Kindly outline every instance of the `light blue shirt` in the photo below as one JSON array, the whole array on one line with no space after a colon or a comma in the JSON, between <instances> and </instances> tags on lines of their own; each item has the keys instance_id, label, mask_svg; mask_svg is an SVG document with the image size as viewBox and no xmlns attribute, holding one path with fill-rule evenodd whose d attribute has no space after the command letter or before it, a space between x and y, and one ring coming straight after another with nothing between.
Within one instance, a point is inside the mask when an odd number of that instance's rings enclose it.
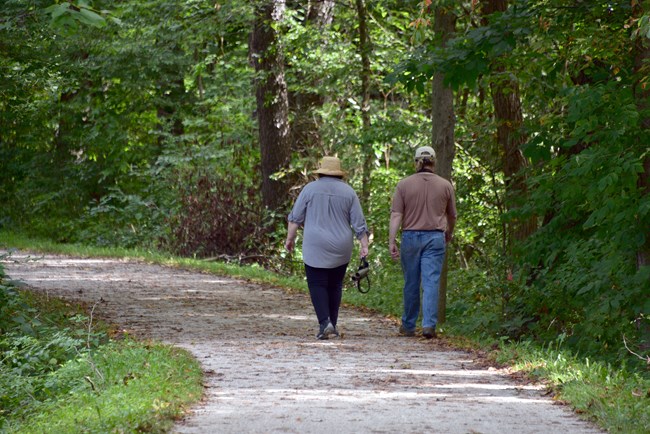
<instances>
[{"instance_id":1,"label":"light blue shirt","mask_svg":"<svg viewBox=\"0 0 650 434\"><path fill-rule=\"evenodd\" d=\"M358 197L352 187L340 179L331 177L322 177L305 186L299 195L288 217L288 221L304 226L302 247L304 264L318 268L334 268L349 263L353 248L353 234L359 239L369 232Z\"/></svg>"}]
</instances>

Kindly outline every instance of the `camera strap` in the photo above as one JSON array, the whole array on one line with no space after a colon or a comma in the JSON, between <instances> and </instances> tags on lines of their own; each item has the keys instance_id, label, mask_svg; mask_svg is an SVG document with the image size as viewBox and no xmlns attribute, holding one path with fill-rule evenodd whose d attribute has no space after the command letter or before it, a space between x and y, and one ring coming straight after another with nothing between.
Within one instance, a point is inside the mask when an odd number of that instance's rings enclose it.
<instances>
[{"instance_id":1,"label":"camera strap","mask_svg":"<svg viewBox=\"0 0 650 434\"><path fill-rule=\"evenodd\" d=\"M369 268L369 264L365 256L360 259L360 264L356 273L351 277L356 283L358 291L363 294L368 293L370 289ZM367 280L367 289L363 290L360 282L365 279Z\"/></svg>"}]
</instances>

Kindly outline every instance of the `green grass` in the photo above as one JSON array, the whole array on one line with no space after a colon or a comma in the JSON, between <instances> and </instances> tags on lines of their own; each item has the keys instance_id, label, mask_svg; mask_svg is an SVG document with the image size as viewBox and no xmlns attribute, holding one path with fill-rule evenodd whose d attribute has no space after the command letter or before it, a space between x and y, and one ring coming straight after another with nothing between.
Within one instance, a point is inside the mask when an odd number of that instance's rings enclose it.
<instances>
[{"instance_id":1,"label":"green grass","mask_svg":"<svg viewBox=\"0 0 650 434\"><path fill-rule=\"evenodd\" d=\"M20 291L4 279L0 268L0 433L146 432L166 432L191 404L201 399L203 391L200 364L185 350L158 343L133 341L127 336L119 335L109 338L112 333L109 325L96 322L77 305L28 291Z\"/></svg>"},{"instance_id":2,"label":"green grass","mask_svg":"<svg viewBox=\"0 0 650 434\"><path fill-rule=\"evenodd\" d=\"M188 405L200 399L202 393L200 368L195 360L185 351L165 345L126 341L104 345L92 355L69 361L57 370L52 380L66 384L77 379L75 387L64 394L46 400L36 406L37 412L17 423L9 424L9 432L22 433L130 432L164 432L170 429L175 419L179 417Z\"/></svg>"},{"instance_id":3,"label":"green grass","mask_svg":"<svg viewBox=\"0 0 650 434\"><path fill-rule=\"evenodd\" d=\"M498 362L507 364L524 373L545 382L553 389L555 398L572 406L584 417L594 421L611 432L632 433L650 432L650 380L647 372L634 372L625 368L613 368L605 363L578 357L558 348L542 348L529 342L504 344L489 354ZM0 232L0 245L29 250L83 256L127 257L160 264L179 267L245 279L255 282L301 291L307 290L304 278L279 276L258 266L241 266L170 256L159 252L56 244L51 242L32 240L17 235ZM366 307L386 316L397 318L401 312L401 276L396 264L388 263L375 267L372 274L371 288L369 294L359 294L354 286L348 285L344 294L344 302L350 305ZM450 342L460 348L493 348L494 341L479 340L454 334L454 318L448 318L448 323L444 325L443 333Z\"/></svg>"},{"instance_id":4,"label":"green grass","mask_svg":"<svg viewBox=\"0 0 650 434\"><path fill-rule=\"evenodd\" d=\"M605 363L576 356L553 346L542 348L534 346L530 342L502 345L497 354L497 361L510 364L516 369L538 379L544 380L556 393L555 398L573 406L579 414L595 421L610 432L637 434L650 433L650 379L646 372L631 372L626 369L615 369Z\"/></svg>"}]
</instances>

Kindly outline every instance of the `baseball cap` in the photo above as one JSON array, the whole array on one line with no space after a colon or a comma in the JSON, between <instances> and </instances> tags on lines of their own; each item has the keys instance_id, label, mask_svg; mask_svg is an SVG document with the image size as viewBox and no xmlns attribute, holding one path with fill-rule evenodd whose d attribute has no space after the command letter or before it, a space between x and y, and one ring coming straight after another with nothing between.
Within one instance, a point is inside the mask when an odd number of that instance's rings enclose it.
<instances>
[{"instance_id":1,"label":"baseball cap","mask_svg":"<svg viewBox=\"0 0 650 434\"><path fill-rule=\"evenodd\" d=\"M415 159L418 160L418 159L425 158L434 159L436 156L435 152L433 148L429 146L424 146L416 149L415 155Z\"/></svg>"}]
</instances>

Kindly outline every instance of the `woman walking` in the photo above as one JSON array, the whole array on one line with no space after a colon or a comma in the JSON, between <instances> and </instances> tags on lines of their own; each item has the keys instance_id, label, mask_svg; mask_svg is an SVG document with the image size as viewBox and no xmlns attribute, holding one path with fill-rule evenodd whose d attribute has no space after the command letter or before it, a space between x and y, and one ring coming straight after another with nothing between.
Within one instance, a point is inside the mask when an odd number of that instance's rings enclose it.
<instances>
[{"instance_id":1,"label":"woman walking","mask_svg":"<svg viewBox=\"0 0 650 434\"><path fill-rule=\"evenodd\" d=\"M337 322L342 295L343 282L353 249L353 237L360 241L360 257L368 256L368 229L357 194L343 179L345 175L338 158L325 156L320 162L318 170L314 172L319 178L305 186L299 195L288 218L288 231L285 247L290 253L294 249L298 228L303 227L302 253L311 300L319 323L318 339L327 339L331 336L338 336Z\"/></svg>"}]
</instances>

